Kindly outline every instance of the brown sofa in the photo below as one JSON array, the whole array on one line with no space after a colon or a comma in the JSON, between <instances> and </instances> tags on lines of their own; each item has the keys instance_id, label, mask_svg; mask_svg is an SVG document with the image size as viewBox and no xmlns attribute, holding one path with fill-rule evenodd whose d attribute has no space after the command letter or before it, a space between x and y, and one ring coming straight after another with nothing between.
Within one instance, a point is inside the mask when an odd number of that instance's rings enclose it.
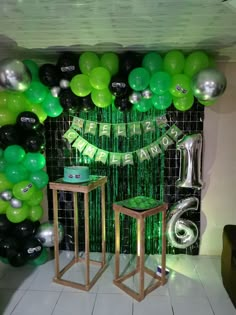
<instances>
[{"instance_id":1,"label":"brown sofa","mask_svg":"<svg viewBox=\"0 0 236 315\"><path fill-rule=\"evenodd\" d=\"M236 225L226 225L223 230L223 247L221 259L221 271L223 283L226 290L236 309Z\"/></svg>"}]
</instances>

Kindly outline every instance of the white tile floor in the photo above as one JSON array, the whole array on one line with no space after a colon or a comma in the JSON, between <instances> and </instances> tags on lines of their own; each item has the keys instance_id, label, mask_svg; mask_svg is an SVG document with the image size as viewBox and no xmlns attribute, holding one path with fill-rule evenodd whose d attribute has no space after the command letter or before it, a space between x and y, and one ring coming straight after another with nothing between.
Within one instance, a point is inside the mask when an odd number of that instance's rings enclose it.
<instances>
[{"instance_id":1,"label":"white tile floor","mask_svg":"<svg viewBox=\"0 0 236 315\"><path fill-rule=\"evenodd\" d=\"M167 265L170 270L170 275L167 284L163 287L158 288L147 296L142 302L137 302L118 288L112 284L114 265L114 257L109 254L109 265L103 275L89 292L85 292L53 283L52 278L54 274L54 259L50 260L46 263L36 267L29 265L17 268L0 262L0 315L70 315L74 314L85 315L173 315L231 315L236 314L236 310L233 306L222 284L220 272L220 257L176 255L167 255ZM83 278L83 265L79 264L70 270L64 277L78 281ZM122 255L121 264L122 268L127 267L127 270L133 266L134 260L131 255ZM146 265L155 270L159 262L157 255L152 255L146 258ZM62 252L60 262L64 262L72 256L69 252ZM137 288L137 277L128 281L129 286ZM91 275L95 270L91 267ZM145 279L146 283L151 282Z\"/></svg>"}]
</instances>

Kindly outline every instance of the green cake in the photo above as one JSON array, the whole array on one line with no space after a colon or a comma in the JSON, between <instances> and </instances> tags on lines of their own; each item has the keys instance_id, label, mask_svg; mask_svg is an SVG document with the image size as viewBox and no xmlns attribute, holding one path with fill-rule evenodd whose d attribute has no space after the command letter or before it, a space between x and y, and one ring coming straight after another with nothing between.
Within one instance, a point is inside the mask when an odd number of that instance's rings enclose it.
<instances>
[{"instance_id":1,"label":"green cake","mask_svg":"<svg viewBox=\"0 0 236 315\"><path fill-rule=\"evenodd\" d=\"M68 167L64 167L64 175L63 179L65 182L74 183L80 183L89 181L89 167L85 166L72 166Z\"/></svg>"}]
</instances>

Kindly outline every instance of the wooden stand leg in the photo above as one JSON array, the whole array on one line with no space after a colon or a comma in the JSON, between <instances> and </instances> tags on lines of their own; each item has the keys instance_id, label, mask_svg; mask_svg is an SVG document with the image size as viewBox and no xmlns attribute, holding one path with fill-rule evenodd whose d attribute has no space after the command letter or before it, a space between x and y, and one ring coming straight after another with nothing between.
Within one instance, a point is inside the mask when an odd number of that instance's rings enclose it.
<instances>
[{"instance_id":1,"label":"wooden stand leg","mask_svg":"<svg viewBox=\"0 0 236 315\"><path fill-rule=\"evenodd\" d=\"M165 275L166 267L166 211L163 211L162 214L162 263L161 261L162 266L161 281L161 282L163 286L166 282L166 273Z\"/></svg>"},{"instance_id":2,"label":"wooden stand leg","mask_svg":"<svg viewBox=\"0 0 236 315\"><path fill-rule=\"evenodd\" d=\"M140 299L143 299L144 297L144 276L145 250L145 228L144 219L142 218L143 219L138 219L140 228L139 231L139 247L140 251L139 268L139 275L140 279L139 288Z\"/></svg>"},{"instance_id":3,"label":"wooden stand leg","mask_svg":"<svg viewBox=\"0 0 236 315\"><path fill-rule=\"evenodd\" d=\"M78 199L77 194L75 191L73 194L74 213L74 250L75 260L78 261L79 259L79 252L78 254L79 249L78 230Z\"/></svg>"},{"instance_id":4,"label":"wooden stand leg","mask_svg":"<svg viewBox=\"0 0 236 315\"><path fill-rule=\"evenodd\" d=\"M58 203L57 194L57 190L53 190L53 207L54 225L54 246L55 264L55 276L58 277L59 275L60 268L59 265L59 246L58 229Z\"/></svg>"},{"instance_id":5,"label":"wooden stand leg","mask_svg":"<svg viewBox=\"0 0 236 315\"><path fill-rule=\"evenodd\" d=\"M120 255L120 224L119 219L120 213L115 211L115 278L116 280L119 276L120 270L119 266L120 262L119 263Z\"/></svg>"},{"instance_id":6,"label":"wooden stand leg","mask_svg":"<svg viewBox=\"0 0 236 315\"><path fill-rule=\"evenodd\" d=\"M85 264L86 270L85 281L85 285L88 286L90 281L90 274L89 253L90 248L89 231L89 206L88 193L85 193L84 196L84 209L85 227Z\"/></svg>"},{"instance_id":7,"label":"wooden stand leg","mask_svg":"<svg viewBox=\"0 0 236 315\"><path fill-rule=\"evenodd\" d=\"M104 266L106 262L106 254L105 256L106 250L106 225L105 218L106 220L105 213L105 185L102 185L101 188L101 210L102 228L102 266Z\"/></svg>"}]
</instances>

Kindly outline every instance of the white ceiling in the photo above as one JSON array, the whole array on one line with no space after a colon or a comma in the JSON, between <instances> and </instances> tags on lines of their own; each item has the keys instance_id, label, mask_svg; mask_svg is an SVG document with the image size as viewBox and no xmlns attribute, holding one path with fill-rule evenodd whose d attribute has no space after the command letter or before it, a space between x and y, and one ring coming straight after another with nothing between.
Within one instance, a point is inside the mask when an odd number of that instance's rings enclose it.
<instances>
[{"instance_id":1,"label":"white ceiling","mask_svg":"<svg viewBox=\"0 0 236 315\"><path fill-rule=\"evenodd\" d=\"M207 0L203 1L191 0L120 0L116 1L110 0L27 0L0 0L1 7L0 16L0 58L7 56L13 57L42 59L52 57L58 50L67 50L82 51L86 50L101 51L140 50L155 50L159 52L164 52L174 49L181 49L186 52L198 49L203 49L215 55L218 61L236 61L236 8L227 5L221 0ZM236 0L229 0L232 4L236 4Z\"/></svg>"}]
</instances>

